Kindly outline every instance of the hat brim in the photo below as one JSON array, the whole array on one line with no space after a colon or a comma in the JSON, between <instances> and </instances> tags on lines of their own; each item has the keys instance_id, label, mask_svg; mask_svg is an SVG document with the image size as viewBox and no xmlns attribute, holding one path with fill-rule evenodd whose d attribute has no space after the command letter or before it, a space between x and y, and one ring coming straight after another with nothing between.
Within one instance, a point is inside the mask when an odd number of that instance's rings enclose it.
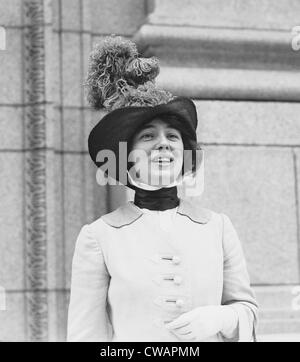
<instances>
[{"instance_id":1,"label":"hat brim","mask_svg":"<svg viewBox=\"0 0 300 362\"><path fill-rule=\"evenodd\" d=\"M104 163L102 162L97 162L97 156L100 150L110 150L116 155L118 155L120 142L128 142L141 126L154 118L164 114L170 114L178 116L185 125L187 132L195 133L197 128L197 114L195 105L189 98L183 97L178 97L173 100L165 104L160 104L156 106L142 107L124 107L113 111L104 116L91 131L88 140L89 153L94 163L99 167Z\"/></svg>"}]
</instances>

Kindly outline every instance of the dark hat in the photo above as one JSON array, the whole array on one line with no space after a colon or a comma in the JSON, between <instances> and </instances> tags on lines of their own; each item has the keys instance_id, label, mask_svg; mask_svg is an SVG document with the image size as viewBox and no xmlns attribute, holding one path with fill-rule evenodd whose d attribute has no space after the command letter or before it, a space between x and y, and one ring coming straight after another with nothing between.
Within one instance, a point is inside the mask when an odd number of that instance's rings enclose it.
<instances>
[{"instance_id":1,"label":"dark hat","mask_svg":"<svg viewBox=\"0 0 300 362\"><path fill-rule=\"evenodd\" d=\"M108 112L96 125L91 131L88 140L89 153L93 161L99 168L106 162L97 160L98 151L107 150L113 151L119 163L119 142L129 142L141 127L156 117L168 115L175 116L182 127L174 126L184 131L184 146L192 150L196 148L197 113L194 103L189 98L173 96L170 92L159 89L155 86L154 79L159 73L159 67L157 58L139 58L136 46L132 41L120 37L110 36L95 47L91 54L88 74L86 84L88 88L88 99L91 105L97 109L105 108ZM115 178L119 180L118 170Z\"/></svg>"},{"instance_id":2,"label":"dark hat","mask_svg":"<svg viewBox=\"0 0 300 362\"><path fill-rule=\"evenodd\" d=\"M155 118L162 115L175 115L181 120L184 126L186 133L193 137L197 127L197 115L194 103L188 98L182 97L178 97L173 100L165 104L158 105L153 107L126 107L114 110L103 117L91 131L88 140L89 153L92 159L97 166L101 166L101 163L97 162L96 158L99 151L106 149L112 150L116 154L119 152L119 142L128 142L140 127Z\"/></svg>"}]
</instances>

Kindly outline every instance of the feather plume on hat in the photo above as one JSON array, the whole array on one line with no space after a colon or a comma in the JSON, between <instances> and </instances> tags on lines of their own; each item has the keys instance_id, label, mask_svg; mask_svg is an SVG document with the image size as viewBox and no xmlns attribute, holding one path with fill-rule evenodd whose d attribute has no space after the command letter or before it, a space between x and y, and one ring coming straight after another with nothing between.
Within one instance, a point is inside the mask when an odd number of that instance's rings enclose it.
<instances>
[{"instance_id":1,"label":"feather plume on hat","mask_svg":"<svg viewBox=\"0 0 300 362\"><path fill-rule=\"evenodd\" d=\"M155 79L159 73L159 62L156 57L146 58L139 57L136 45L131 41L118 36L113 35L106 38L101 42L96 45L90 55L88 72L85 83L88 91L87 98L92 107L99 109L103 108L108 111L112 111L119 108L131 106L139 107L154 106L167 103L175 98L170 92L156 88Z\"/></svg>"}]
</instances>

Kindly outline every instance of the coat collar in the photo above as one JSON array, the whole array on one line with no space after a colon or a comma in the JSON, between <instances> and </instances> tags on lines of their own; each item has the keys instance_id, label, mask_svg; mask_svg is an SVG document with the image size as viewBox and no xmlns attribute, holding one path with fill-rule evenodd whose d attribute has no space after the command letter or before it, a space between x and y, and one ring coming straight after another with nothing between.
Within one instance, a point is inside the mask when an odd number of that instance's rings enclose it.
<instances>
[{"instance_id":1,"label":"coat collar","mask_svg":"<svg viewBox=\"0 0 300 362\"><path fill-rule=\"evenodd\" d=\"M116 228L120 228L124 226L132 224L144 214L142 210L131 201L120 207L114 211L102 216L102 220L109 225ZM192 221L196 223L205 224L210 220L212 215L210 210L202 207L199 205L196 199L180 199L180 203L177 210L177 214L187 217Z\"/></svg>"}]
</instances>

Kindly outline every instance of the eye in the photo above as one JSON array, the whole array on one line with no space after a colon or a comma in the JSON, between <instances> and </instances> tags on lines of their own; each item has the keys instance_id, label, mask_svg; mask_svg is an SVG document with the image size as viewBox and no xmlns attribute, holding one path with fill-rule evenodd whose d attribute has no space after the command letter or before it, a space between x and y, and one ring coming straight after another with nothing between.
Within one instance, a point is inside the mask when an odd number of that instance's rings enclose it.
<instances>
[{"instance_id":1,"label":"eye","mask_svg":"<svg viewBox=\"0 0 300 362\"><path fill-rule=\"evenodd\" d=\"M153 134L151 133L146 133L142 135L141 136L140 138L145 141L150 140L153 138Z\"/></svg>"},{"instance_id":2,"label":"eye","mask_svg":"<svg viewBox=\"0 0 300 362\"><path fill-rule=\"evenodd\" d=\"M173 140L177 140L180 139L179 135L175 133L170 133L169 132L168 137Z\"/></svg>"}]
</instances>

